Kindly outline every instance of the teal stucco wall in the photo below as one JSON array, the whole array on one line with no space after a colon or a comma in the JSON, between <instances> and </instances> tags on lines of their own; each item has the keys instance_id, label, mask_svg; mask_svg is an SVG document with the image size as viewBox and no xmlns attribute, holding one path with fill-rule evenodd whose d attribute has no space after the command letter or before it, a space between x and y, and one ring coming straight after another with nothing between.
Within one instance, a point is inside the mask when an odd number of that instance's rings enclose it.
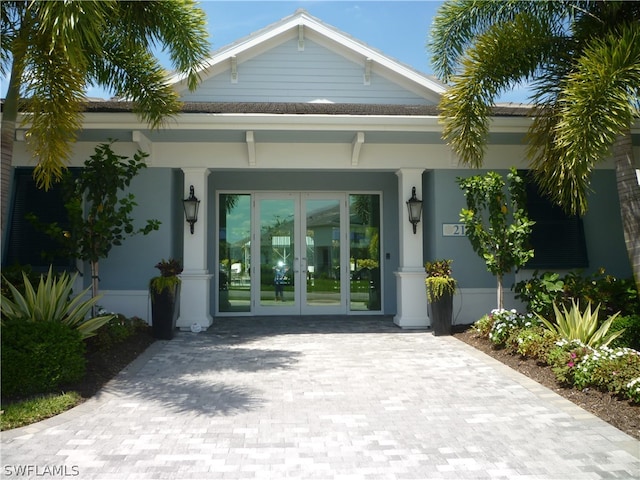
<instances>
[{"instance_id":1,"label":"teal stucco wall","mask_svg":"<svg viewBox=\"0 0 640 480\"><path fill-rule=\"evenodd\" d=\"M442 223L459 223L459 212L465 205L464 195L456 182L456 178L486 173L487 170L468 171L460 170L438 170L426 172L423 176L424 216L424 255L426 261L444 258L453 259L453 273L462 288L490 288L495 286L495 278L487 272L485 263L472 249L467 237L444 237L442 231ZM589 263L586 274L596 271L603 266L608 273L620 278L630 278L632 274L625 247L616 188L615 174L614 170L597 170L592 173L591 186L592 192L589 197L589 210L583 218L583 223ZM504 288L511 288L516 276L512 273L504 277ZM499 172L506 176L506 171Z\"/></svg>"}]
</instances>

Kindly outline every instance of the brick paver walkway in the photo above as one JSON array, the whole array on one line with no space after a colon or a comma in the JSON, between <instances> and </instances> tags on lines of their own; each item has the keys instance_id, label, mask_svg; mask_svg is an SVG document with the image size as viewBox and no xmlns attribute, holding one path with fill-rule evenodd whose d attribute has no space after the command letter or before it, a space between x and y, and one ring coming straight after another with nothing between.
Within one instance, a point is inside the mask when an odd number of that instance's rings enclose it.
<instances>
[{"instance_id":1,"label":"brick paver walkway","mask_svg":"<svg viewBox=\"0 0 640 480\"><path fill-rule=\"evenodd\" d=\"M332 319L220 319L206 334L181 333L171 342L158 342L95 398L70 412L36 425L2 433L2 478L157 479L314 479L332 480L417 479L543 479L574 480L640 478L640 443L545 388L452 337L435 337L426 332L401 331L387 318L348 318Z\"/></svg>"}]
</instances>

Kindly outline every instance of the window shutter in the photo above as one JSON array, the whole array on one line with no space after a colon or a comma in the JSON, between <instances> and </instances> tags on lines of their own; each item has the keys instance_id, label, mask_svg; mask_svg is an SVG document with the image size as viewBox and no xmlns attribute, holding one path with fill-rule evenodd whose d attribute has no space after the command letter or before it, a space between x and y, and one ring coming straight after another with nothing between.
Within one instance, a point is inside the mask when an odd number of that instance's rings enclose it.
<instances>
[{"instance_id":1,"label":"window shutter","mask_svg":"<svg viewBox=\"0 0 640 480\"><path fill-rule=\"evenodd\" d=\"M534 250L534 257L527 263L526 268L535 269L561 269L588 268L588 258L582 219L577 215L568 215L558 206L554 204L545 196L541 195L532 175L529 171L524 171L519 174L526 180L527 208L529 218L536 222L532 229L530 240L531 245Z\"/></svg>"},{"instance_id":2,"label":"window shutter","mask_svg":"<svg viewBox=\"0 0 640 480\"><path fill-rule=\"evenodd\" d=\"M56 222L63 226L68 224L67 215L65 208L60 185L55 185L48 191L37 188L33 175L33 168L16 168L14 171L13 206L7 242L6 262L8 266L14 264L31 265L36 271L45 270L50 265L60 268L66 268L72 265L72 259L46 256L58 248L51 237L35 228L26 217L29 213L34 213L41 223L46 224Z\"/></svg>"}]
</instances>

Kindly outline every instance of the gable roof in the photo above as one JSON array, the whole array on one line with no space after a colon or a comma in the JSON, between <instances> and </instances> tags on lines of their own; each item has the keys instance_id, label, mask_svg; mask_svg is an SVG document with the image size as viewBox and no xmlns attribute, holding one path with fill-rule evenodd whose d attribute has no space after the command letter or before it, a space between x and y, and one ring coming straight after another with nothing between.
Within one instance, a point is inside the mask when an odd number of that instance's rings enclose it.
<instances>
[{"instance_id":1,"label":"gable roof","mask_svg":"<svg viewBox=\"0 0 640 480\"><path fill-rule=\"evenodd\" d=\"M304 40L308 38L355 62L362 64L364 68L371 68L378 74L416 93L437 104L440 98L448 87L433 77L420 72L409 66L385 55L378 50L327 24L312 16L302 8L293 14L212 53L208 60L207 66L200 71L202 82L232 68L232 63L238 64L294 38L298 38L299 48L304 48ZM187 93L186 76L177 74L168 79L178 93Z\"/></svg>"}]
</instances>

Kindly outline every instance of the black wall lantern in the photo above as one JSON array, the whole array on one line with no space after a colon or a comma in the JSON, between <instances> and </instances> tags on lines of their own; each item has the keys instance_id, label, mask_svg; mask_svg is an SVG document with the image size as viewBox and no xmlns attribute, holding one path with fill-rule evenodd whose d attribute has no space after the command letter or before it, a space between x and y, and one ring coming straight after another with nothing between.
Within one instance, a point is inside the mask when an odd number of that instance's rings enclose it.
<instances>
[{"instance_id":1,"label":"black wall lantern","mask_svg":"<svg viewBox=\"0 0 640 480\"><path fill-rule=\"evenodd\" d=\"M421 218L423 202L416 197L416 189L414 186L412 189L412 195L410 199L406 202L408 210L409 221L413 226L413 232L415 235L417 231L416 226L420 222Z\"/></svg>"},{"instance_id":2,"label":"black wall lantern","mask_svg":"<svg viewBox=\"0 0 640 480\"><path fill-rule=\"evenodd\" d=\"M194 225L197 221L198 214L198 210L200 201L194 194L194 188L191 184L189 197L183 200L183 203L186 221L190 224L190 231L192 235L194 232Z\"/></svg>"}]
</instances>

